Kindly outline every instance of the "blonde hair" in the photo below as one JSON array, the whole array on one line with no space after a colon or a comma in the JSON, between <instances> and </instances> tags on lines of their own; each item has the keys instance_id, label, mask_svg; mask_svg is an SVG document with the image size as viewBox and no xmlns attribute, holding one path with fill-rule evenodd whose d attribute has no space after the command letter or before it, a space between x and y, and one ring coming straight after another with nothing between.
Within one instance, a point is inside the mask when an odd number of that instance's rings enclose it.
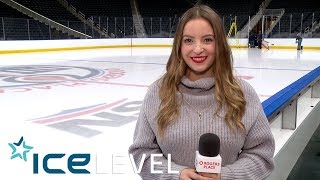
<instances>
[{"instance_id":1,"label":"blonde hair","mask_svg":"<svg viewBox=\"0 0 320 180\"><path fill-rule=\"evenodd\" d=\"M173 42L173 46L166 68L166 72L162 77L160 83L160 91L159 95L161 100L160 109L157 115L158 130L161 137L163 137L165 130L169 124L176 120L178 118L181 102L178 102L177 97L178 86L182 78L185 74L187 66L183 59L181 52L181 45L184 28L187 22L194 19L201 18L209 22L213 29L215 36L216 49L215 58L211 69L215 80L215 88L214 95L218 103L218 108L215 115L225 106L227 111L224 118L229 127L233 130L239 129L243 131L246 130L241 120L244 114L246 102L244 98L244 95L237 81L233 75L233 71L232 66L233 60L230 47L228 44L224 31L223 24L219 15L211 8L205 5L196 5L184 13L179 21Z\"/></svg>"}]
</instances>

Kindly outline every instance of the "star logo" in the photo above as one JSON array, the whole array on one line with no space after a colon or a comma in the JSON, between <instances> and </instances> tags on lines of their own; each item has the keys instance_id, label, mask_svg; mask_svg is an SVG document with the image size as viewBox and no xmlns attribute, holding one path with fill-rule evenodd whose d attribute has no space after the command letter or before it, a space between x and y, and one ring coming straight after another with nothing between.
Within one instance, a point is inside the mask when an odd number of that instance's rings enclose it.
<instances>
[{"instance_id":1,"label":"star logo","mask_svg":"<svg viewBox=\"0 0 320 180\"><path fill-rule=\"evenodd\" d=\"M23 136L22 136L19 141L18 143L8 143L12 150L11 160L12 159L13 159L17 157L19 157L25 161L27 161L27 156L26 156L28 152L32 149L34 148L31 146L26 145L25 140L24 142Z\"/></svg>"}]
</instances>

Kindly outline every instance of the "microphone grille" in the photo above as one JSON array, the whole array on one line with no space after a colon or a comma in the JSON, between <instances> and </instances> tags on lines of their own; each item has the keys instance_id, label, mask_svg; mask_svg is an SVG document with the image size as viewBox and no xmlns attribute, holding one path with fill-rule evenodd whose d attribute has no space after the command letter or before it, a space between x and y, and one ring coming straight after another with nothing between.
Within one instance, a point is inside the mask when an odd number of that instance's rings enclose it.
<instances>
[{"instance_id":1,"label":"microphone grille","mask_svg":"<svg viewBox=\"0 0 320 180\"><path fill-rule=\"evenodd\" d=\"M211 133L207 133L202 135L201 134L199 141L199 153L203 156L210 157L214 157L218 155L220 150L220 141L219 137L215 134Z\"/></svg>"}]
</instances>

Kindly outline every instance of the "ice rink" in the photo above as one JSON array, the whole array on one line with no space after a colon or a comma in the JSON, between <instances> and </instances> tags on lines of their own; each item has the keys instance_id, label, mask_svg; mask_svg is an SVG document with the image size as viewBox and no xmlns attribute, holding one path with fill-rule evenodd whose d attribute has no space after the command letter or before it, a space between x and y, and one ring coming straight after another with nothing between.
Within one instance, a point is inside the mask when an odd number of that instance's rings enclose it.
<instances>
[{"instance_id":1,"label":"ice rink","mask_svg":"<svg viewBox=\"0 0 320 180\"><path fill-rule=\"evenodd\" d=\"M64 51L44 53L12 54L0 55L0 118L1 122L0 131L0 161L5 163L1 163L1 177L9 177L14 179L20 177L36 179L68 179L72 178L85 179L140 179L133 172L127 151L132 142L133 134L141 103L149 85L162 75L170 52L170 48L120 48L116 49L84 50L80 51ZM258 93L262 102L320 65L320 51L305 50L301 51L294 50L238 49L233 49L235 74L250 83ZM69 155L76 153L90 154L90 162L86 168L92 173L88 175L75 175L69 172L67 164ZM27 154L27 162L18 158L10 159L13 151L9 144L18 143L22 136L26 145L32 147ZM50 169L60 168L65 171L66 175L48 175L43 169L42 158L50 153L61 153L66 155L60 158L50 159ZM33 173L35 165L33 159L33 154L38 154L38 174ZM23 153L26 149L20 149Z\"/></svg>"}]
</instances>

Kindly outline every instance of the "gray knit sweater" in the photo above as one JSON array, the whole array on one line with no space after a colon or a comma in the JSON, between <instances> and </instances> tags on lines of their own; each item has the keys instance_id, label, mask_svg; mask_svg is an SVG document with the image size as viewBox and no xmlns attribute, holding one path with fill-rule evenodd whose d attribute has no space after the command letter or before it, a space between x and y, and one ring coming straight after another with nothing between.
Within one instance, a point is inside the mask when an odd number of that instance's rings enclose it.
<instances>
[{"instance_id":1,"label":"gray knit sweater","mask_svg":"<svg viewBox=\"0 0 320 180\"><path fill-rule=\"evenodd\" d=\"M258 96L254 90L247 82L240 80L239 81L247 102L245 114L242 120L246 129L245 135L239 131L235 133L228 127L223 118L225 111L224 109L214 117L214 111L218 106L213 96L214 90L214 80L211 78L206 78L195 81L191 81L184 76L179 86L180 93L176 94L182 101L181 110L179 118L166 129L164 138L160 139L157 128L157 121L156 116L160 105L158 80L151 85L145 97L136 126L133 143L129 149L129 153L133 154L136 164L139 165L143 153L147 155L140 174L143 180L168 179L179 179L180 174L168 173L167 156L171 153L172 162L171 170L180 172L185 168L194 168L195 158L195 153L198 147L200 134L209 133L214 133L220 137L220 153L222 160L221 179L255 179L264 179L270 174L274 167L273 157L275 146L273 136L270 129L269 123L264 113ZM162 165L155 165L154 170L163 170L162 174L151 173L150 165L151 161L150 154L159 154L163 154L163 157L154 158L156 162L162 162ZM200 120L197 111L203 114Z\"/></svg>"}]
</instances>

